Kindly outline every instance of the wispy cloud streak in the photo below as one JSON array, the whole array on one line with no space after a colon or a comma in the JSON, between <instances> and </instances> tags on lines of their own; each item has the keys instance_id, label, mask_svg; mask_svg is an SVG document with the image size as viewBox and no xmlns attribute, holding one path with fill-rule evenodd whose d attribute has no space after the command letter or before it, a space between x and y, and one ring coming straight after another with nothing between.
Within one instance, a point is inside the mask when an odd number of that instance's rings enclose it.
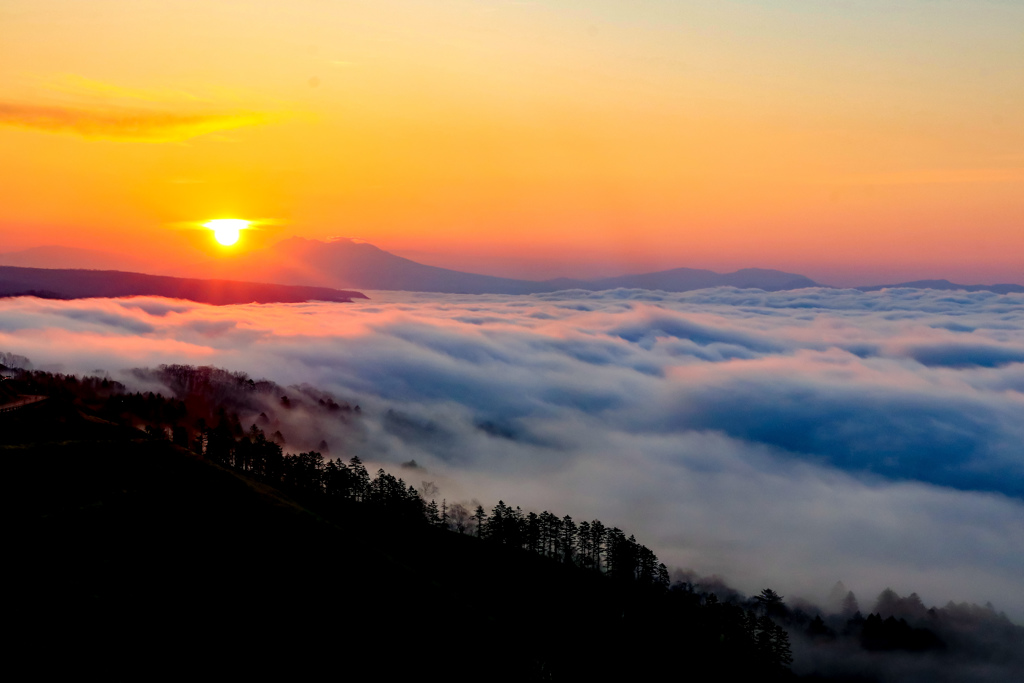
<instances>
[{"instance_id":1,"label":"wispy cloud streak","mask_svg":"<svg viewBox=\"0 0 1024 683\"><path fill-rule=\"evenodd\" d=\"M259 112L201 113L163 111L125 107L109 108L54 106L0 102L0 126L26 129L40 132L72 134L85 138L137 142L176 142L216 132L269 123L279 117Z\"/></svg>"}]
</instances>

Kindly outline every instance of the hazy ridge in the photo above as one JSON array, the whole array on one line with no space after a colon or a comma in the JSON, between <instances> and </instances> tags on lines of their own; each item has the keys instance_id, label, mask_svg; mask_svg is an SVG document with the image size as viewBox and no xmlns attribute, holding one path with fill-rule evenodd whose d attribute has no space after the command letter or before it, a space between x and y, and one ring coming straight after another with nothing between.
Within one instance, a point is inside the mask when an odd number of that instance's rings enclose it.
<instances>
[{"instance_id":1,"label":"hazy ridge","mask_svg":"<svg viewBox=\"0 0 1024 683\"><path fill-rule=\"evenodd\" d=\"M351 302L353 298L368 298L360 292L339 290L323 287L298 286L224 280L178 278L117 271L70 269L49 269L0 266L0 297L22 296L26 295L56 299L102 298L138 296L159 296L219 305L251 303L295 303L313 300L341 303Z\"/></svg>"},{"instance_id":2,"label":"hazy ridge","mask_svg":"<svg viewBox=\"0 0 1024 683\"><path fill-rule=\"evenodd\" d=\"M595 279L557 278L540 281L491 276L431 266L404 258L359 240L340 239L327 242L293 237L266 249L214 262L207 262L188 268L191 284L152 281L120 275L73 276L69 273L28 273L0 268L0 292L4 295L32 290L56 293L58 297L149 295L175 296L211 303L242 303L246 296L257 296L252 301L288 302L315 299L334 301L355 295L351 292L327 290L365 289L463 294L537 294L573 289L599 291L622 288L682 292L724 286L772 292L826 286L800 274L761 268L745 268L726 274L704 269L684 268ZM60 247L42 247L0 255L0 264L23 267L131 271L144 267L144 261L109 253ZM914 288L1015 293L1024 292L1024 286L1013 284L959 284L940 279L855 287L866 292L890 288ZM224 285L199 285L197 281L211 278L246 281L250 290L245 295L238 287L230 294L212 292L225 290ZM253 289L253 280L295 287L318 287L319 291ZM71 277L81 278L72 285Z\"/></svg>"}]
</instances>

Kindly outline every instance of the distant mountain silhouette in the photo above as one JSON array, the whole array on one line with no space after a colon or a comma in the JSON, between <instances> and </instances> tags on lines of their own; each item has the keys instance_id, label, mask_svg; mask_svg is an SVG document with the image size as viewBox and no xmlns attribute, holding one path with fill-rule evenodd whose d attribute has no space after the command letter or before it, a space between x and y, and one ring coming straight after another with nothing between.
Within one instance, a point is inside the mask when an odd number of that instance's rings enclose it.
<instances>
[{"instance_id":1,"label":"distant mountain silhouette","mask_svg":"<svg viewBox=\"0 0 1024 683\"><path fill-rule=\"evenodd\" d=\"M345 239L328 242L292 237L275 245L271 249L240 257L228 272L232 274L240 272L258 273L261 279L298 284L365 289L420 291L469 294L487 293L520 294L553 291L552 287L542 283L461 272L422 264L387 252L368 243Z\"/></svg>"},{"instance_id":2,"label":"distant mountain silhouette","mask_svg":"<svg viewBox=\"0 0 1024 683\"><path fill-rule=\"evenodd\" d=\"M970 292L983 291L989 291L1000 294L1017 293L1024 293L1024 286L1016 284L970 285L959 284L943 279L936 280L923 280L907 282L896 284L857 287L856 289L866 292L892 288L907 288L949 290L962 290Z\"/></svg>"},{"instance_id":3,"label":"distant mountain silhouette","mask_svg":"<svg viewBox=\"0 0 1024 683\"><path fill-rule=\"evenodd\" d=\"M561 278L539 282L469 273L422 264L390 253L367 243L345 239L324 242L299 238L291 238L275 245L272 249L241 257L228 267L227 274L256 273L260 279L288 283L364 289L397 290L468 294L527 294L572 289L597 291L618 288L657 289L674 292L721 286L763 289L769 291L821 286L804 276L767 269L745 269L724 275L707 270L681 268L653 273L589 280Z\"/></svg>"},{"instance_id":4,"label":"distant mountain silhouette","mask_svg":"<svg viewBox=\"0 0 1024 683\"><path fill-rule=\"evenodd\" d=\"M154 267L153 263L127 255L95 250L51 245L31 248L19 251L0 254L0 265L33 268L64 269L116 270L131 272L144 272Z\"/></svg>"},{"instance_id":5,"label":"distant mountain silhouette","mask_svg":"<svg viewBox=\"0 0 1024 683\"><path fill-rule=\"evenodd\" d=\"M769 269L749 268L723 274L709 270L686 268L587 280L560 278L538 281L491 276L426 265L383 250L371 244L350 238L325 241L293 237L266 249L231 258L201 263L175 275L189 275L196 281L213 277L253 285L252 281L280 283L284 285L321 288L316 294L263 290L252 300L297 301L313 298L332 300L354 294L337 289L371 289L465 294L531 294L573 289L596 291L620 288L679 292L723 286L779 291L813 287L828 287L802 275ZM54 268L102 268L106 270L136 270L97 264L122 262L130 257L89 250L58 247L41 247L0 255L0 264ZM1016 284L964 285L944 280L922 280L895 284L856 287L863 292L900 287L994 292L1003 294L1024 292L1024 286ZM11 282L0 282L0 294L31 290L65 299L70 295L47 284L54 276L15 288ZM214 296L211 290L204 294L193 293L183 298L206 297L203 302ZM232 302L255 294L234 291ZM131 292L157 295L156 289ZM134 281L133 288L142 287L141 281ZM88 296L116 296L112 294L88 294ZM0 276L0 280L12 280L12 276Z\"/></svg>"},{"instance_id":6,"label":"distant mountain silhouette","mask_svg":"<svg viewBox=\"0 0 1024 683\"><path fill-rule=\"evenodd\" d=\"M158 296L183 299L218 305L249 303L292 303L316 300L335 302L349 302L354 298L369 298L359 292L322 288L220 280L189 279L115 271L27 268L0 266L0 297L28 295L57 299L71 299L101 297Z\"/></svg>"}]
</instances>

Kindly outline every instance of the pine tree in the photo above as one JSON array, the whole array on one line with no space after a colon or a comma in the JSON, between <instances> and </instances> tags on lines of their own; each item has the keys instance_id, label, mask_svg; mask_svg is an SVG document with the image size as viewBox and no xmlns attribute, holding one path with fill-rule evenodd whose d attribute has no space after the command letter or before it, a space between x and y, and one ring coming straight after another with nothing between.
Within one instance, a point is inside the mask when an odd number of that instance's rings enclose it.
<instances>
[{"instance_id":1,"label":"pine tree","mask_svg":"<svg viewBox=\"0 0 1024 683\"><path fill-rule=\"evenodd\" d=\"M365 467L358 456L354 456L350 459L349 466L352 472L352 499L356 501L362 501L367 500L369 491L370 477Z\"/></svg>"},{"instance_id":2,"label":"pine tree","mask_svg":"<svg viewBox=\"0 0 1024 683\"><path fill-rule=\"evenodd\" d=\"M473 517L476 522L476 531L477 537L482 538L486 537L486 527L487 515L482 506L478 504Z\"/></svg>"},{"instance_id":3,"label":"pine tree","mask_svg":"<svg viewBox=\"0 0 1024 683\"><path fill-rule=\"evenodd\" d=\"M570 515L565 515L561 521L561 542L562 560L567 563L572 562L575 553L577 541L577 527Z\"/></svg>"},{"instance_id":4,"label":"pine tree","mask_svg":"<svg viewBox=\"0 0 1024 683\"><path fill-rule=\"evenodd\" d=\"M853 591L849 591L843 599L842 606L842 615L849 617L859 612L859 604Z\"/></svg>"},{"instance_id":5,"label":"pine tree","mask_svg":"<svg viewBox=\"0 0 1024 683\"><path fill-rule=\"evenodd\" d=\"M601 521L596 519L591 521L590 525L591 531L591 540L590 545L593 561L594 568L599 571L602 569L602 557L606 551L607 530Z\"/></svg>"},{"instance_id":6,"label":"pine tree","mask_svg":"<svg viewBox=\"0 0 1024 683\"><path fill-rule=\"evenodd\" d=\"M426 507L426 516L429 523L435 526L440 526L441 522L441 517L438 506L433 498Z\"/></svg>"},{"instance_id":7,"label":"pine tree","mask_svg":"<svg viewBox=\"0 0 1024 683\"><path fill-rule=\"evenodd\" d=\"M766 615L771 616L784 616L788 611L783 601L783 597L770 588L766 588L758 595L753 598Z\"/></svg>"}]
</instances>

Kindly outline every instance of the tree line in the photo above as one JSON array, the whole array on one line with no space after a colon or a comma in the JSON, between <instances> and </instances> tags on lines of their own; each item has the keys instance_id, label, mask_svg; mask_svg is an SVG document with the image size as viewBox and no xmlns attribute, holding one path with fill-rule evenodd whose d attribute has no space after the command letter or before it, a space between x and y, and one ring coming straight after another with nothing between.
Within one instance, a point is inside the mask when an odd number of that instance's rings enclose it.
<instances>
[{"instance_id":1,"label":"tree line","mask_svg":"<svg viewBox=\"0 0 1024 683\"><path fill-rule=\"evenodd\" d=\"M166 366L158 371L179 388L171 398L156 392L129 392L125 385L108 377L83 377L38 371L22 371L16 379L25 393L43 394L76 404L108 420L140 430L140 437L173 443L212 462L282 490L313 509L354 510L394 524L435 529L480 539L480 543L533 555L619 584L650 592L688 615L697 637L782 674L793 660L786 631L773 619L770 608L758 602L720 602L716 595L684 583L671 584L668 570L653 551L627 532L596 519L579 521L547 511L533 512L499 501L489 511L479 504L472 509L461 503L426 498L416 487L380 468L373 475L359 458L328 457L316 450L285 454L281 434L267 434L255 423L244 429L238 412L228 407L248 405L244 395L284 393L274 384L253 381L243 374L184 366ZM350 405L321 393L315 407L341 414L359 414ZM244 396L230 394L232 387Z\"/></svg>"},{"instance_id":2,"label":"tree line","mask_svg":"<svg viewBox=\"0 0 1024 683\"><path fill-rule=\"evenodd\" d=\"M674 624L696 647L753 662L767 670L784 672L792 659L788 634L814 650L817 664L831 660L836 672L844 671L843 658L856 651L902 656L917 653L975 661L1012 667L1021 660L1022 629L989 606L950 605L927 610L915 593L904 599L887 589L869 614L862 616L852 591L846 594L836 615L807 606L788 608L780 596L767 589L751 600L714 581L703 587L696 577L672 583L665 565L630 533L598 520L580 520L546 511L534 513L500 500L493 508L438 499L436 488L425 482L419 489L382 469L372 474L358 458L330 457L325 447L287 454L277 418L290 410L320 411L322 417L353 424L364 417L358 407L311 387L284 387L240 373L205 367L170 366L132 371L136 380L168 386L170 395L152 391L132 391L112 378L31 371L27 360L5 357L3 391L11 395L46 395L49 407L66 406L65 417L80 409L85 416L121 426L128 438L169 441L210 461L289 493L304 505L352 526L372 522L378 530L418 529L429 537L436 531L480 539L480 555L515 564L515 555L534 556L607 585L645 592L666 611L652 623ZM62 427L51 420L34 420L26 413L5 417L0 442L10 444L16 423L47 432L43 437L80 439L90 422ZM257 415L256 423L244 428L241 415Z\"/></svg>"},{"instance_id":3,"label":"tree line","mask_svg":"<svg viewBox=\"0 0 1024 683\"><path fill-rule=\"evenodd\" d=\"M460 503L427 501L414 486L380 468L372 478L358 456L345 463L341 458L326 458L318 451L285 454L281 445L270 438L255 424L238 437L236 422L226 415L214 428L208 428L201 422L191 449L219 464L237 469L255 478L301 496L370 504L389 513L458 533L469 534L493 543L514 547L561 562L601 572L615 578L627 578L644 583L666 587L670 584L668 569L650 549L617 527L610 527L598 520L575 522L569 514L561 517L550 512L525 512L500 500L488 513L481 504L471 513Z\"/></svg>"}]
</instances>

